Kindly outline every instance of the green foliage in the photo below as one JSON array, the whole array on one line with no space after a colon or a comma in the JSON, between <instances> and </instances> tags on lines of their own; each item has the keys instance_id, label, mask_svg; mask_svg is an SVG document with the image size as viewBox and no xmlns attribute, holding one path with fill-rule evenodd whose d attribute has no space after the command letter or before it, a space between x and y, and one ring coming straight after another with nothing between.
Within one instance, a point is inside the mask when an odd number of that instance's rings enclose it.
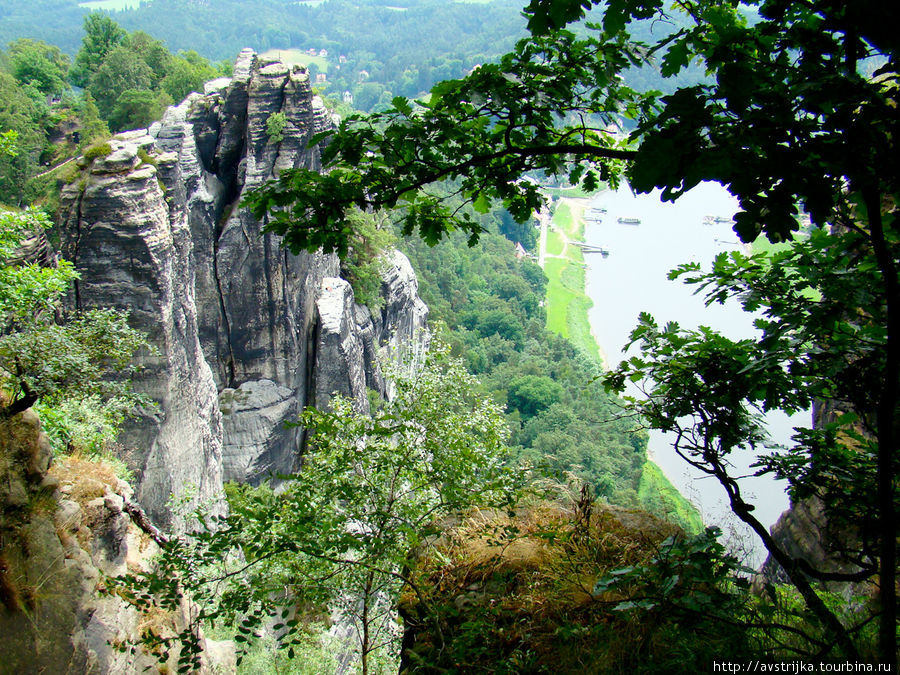
<instances>
[{"instance_id":1,"label":"green foliage","mask_svg":"<svg viewBox=\"0 0 900 675\"><path fill-rule=\"evenodd\" d=\"M128 383L123 378L132 369L131 360L133 353L146 344L143 335L127 326L127 316L113 310L97 309L74 315L64 324L55 323L62 297L77 274L71 264L63 261L53 268L9 263L10 259L26 235L38 233L50 225L44 213L30 209L21 213L6 211L0 212L0 291L0 371L3 389L9 401L0 412L6 415L20 411L41 399L47 404L57 404L66 398L81 399L96 397L104 399L128 395ZM104 379L115 372L120 380Z\"/></svg>"},{"instance_id":2,"label":"green foliage","mask_svg":"<svg viewBox=\"0 0 900 675\"><path fill-rule=\"evenodd\" d=\"M452 234L440 247L429 247L414 237L402 241L400 245L418 273L420 294L430 308L432 321L445 321L449 330L447 338L496 400L508 403L508 420L513 430L513 455L515 460L541 466L559 478L572 474L593 486L595 493L619 505L638 505L636 491L641 470L646 460L646 436L626 420L618 419L615 399L607 395L596 378L600 373L598 365L564 339L547 331L541 302L548 281L540 267L528 260L516 260L510 241L489 231L470 249L462 233ZM520 378L549 378L563 390L559 401L526 420L509 401L509 385ZM486 229L496 228L496 214L482 216ZM507 335L521 341L521 347L496 331L511 328Z\"/></svg>"},{"instance_id":3,"label":"green foliage","mask_svg":"<svg viewBox=\"0 0 900 675\"><path fill-rule=\"evenodd\" d=\"M418 612L420 602L414 597L404 598L403 613L409 631L403 655L414 672L453 671L454 664L466 663L466 672L493 673L702 673L724 653L741 662L750 655L748 632L729 612L739 612L751 601L745 587L734 582L735 561L723 556L714 539L686 540L674 527L643 513L611 508L592 502L586 491L573 504L535 503L518 509L514 519L490 513L462 522L445 533L435 552L415 558L415 571L441 626ZM691 602L696 595L711 612L693 612L678 605Z\"/></svg>"},{"instance_id":4,"label":"green foliage","mask_svg":"<svg viewBox=\"0 0 900 675\"><path fill-rule=\"evenodd\" d=\"M705 328L689 332L672 323L661 329L650 316L644 314L632 335L641 352L606 377L608 384L620 391L626 381L645 381L649 399L631 402L651 426L678 433L677 451L695 466L718 479L728 491L735 513L757 530L761 529L735 478L728 473L729 457L738 451L754 452L758 475L769 474L788 480L794 501L817 498L828 505L829 526L848 533L879 510L878 420L885 373L889 372L888 307L879 269L872 258L859 254L869 244L866 232L854 229L838 235L816 230L777 253L748 256L738 252L718 257L711 271L702 273L697 264L684 265L672 273L705 291L708 305L738 298L746 310L762 313L755 323L762 332L760 339L730 340ZM808 408L813 401L835 401L848 413L814 429L797 429L792 448L779 448L768 443L758 412L777 409L792 413ZM876 529L863 527L844 547L844 555L860 569L859 579L875 574L880 565ZM816 615L825 633L835 640L843 629L837 618L816 596L795 568L787 573ZM771 553L789 562L790 557L773 542L766 543ZM900 248L900 241L892 231L884 241L893 250ZM891 475L900 469L895 453L891 453ZM842 649L855 649L845 634ZM894 492L890 500L900 502L900 494ZM806 565L806 574L819 575Z\"/></svg>"},{"instance_id":5,"label":"green foliage","mask_svg":"<svg viewBox=\"0 0 900 675\"><path fill-rule=\"evenodd\" d=\"M266 132L271 142L276 144L281 142L284 138L284 130L287 123L287 119L284 112L279 111L271 114L266 121Z\"/></svg>"},{"instance_id":6,"label":"green foliage","mask_svg":"<svg viewBox=\"0 0 900 675\"><path fill-rule=\"evenodd\" d=\"M110 144L106 142L103 142L89 147L84 150L83 155L85 161L90 162L98 158L105 157L112 153L112 148Z\"/></svg>"},{"instance_id":7,"label":"green foliage","mask_svg":"<svg viewBox=\"0 0 900 675\"><path fill-rule=\"evenodd\" d=\"M61 94L68 86L66 79L69 67L69 61L67 56L63 54L59 48L48 44L42 41L37 41L27 38L22 38L9 44L8 51L12 67L12 73L18 82L27 86L32 86L44 94Z\"/></svg>"},{"instance_id":8,"label":"green foliage","mask_svg":"<svg viewBox=\"0 0 900 675\"><path fill-rule=\"evenodd\" d=\"M534 221L529 219L522 223L517 222L515 218L506 210L502 210L500 213L499 232L512 241L520 243L527 250L534 250L537 244L539 235L539 228L535 227Z\"/></svg>"},{"instance_id":9,"label":"green foliage","mask_svg":"<svg viewBox=\"0 0 900 675\"><path fill-rule=\"evenodd\" d=\"M507 396L508 403L513 408L519 410L525 420L534 416L560 400L562 396L562 387L555 381L545 376L528 375L517 378L510 383Z\"/></svg>"},{"instance_id":10,"label":"green foliage","mask_svg":"<svg viewBox=\"0 0 900 675\"><path fill-rule=\"evenodd\" d=\"M48 437L55 453L67 453L75 452L91 457L102 456L106 458L112 456L113 445L123 422L138 402L146 402L132 395L118 396L105 400L96 394L79 397L61 397L52 403L41 401L34 405L34 409L41 419L42 430Z\"/></svg>"},{"instance_id":11,"label":"green foliage","mask_svg":"<svg viewBox=\"0 0 900 675\"><path fill-rule=\"evenodd\" d=\"M152 73L151 85L154 90L158 88L160 82L171 69L172 61L172 55L161 40L155 39L145 32L138 30L128 35L123 41L123 45L139 56L142 61L149 67Z\"/></svg>"},{"instance_id":12,"label":"green foliage","mask_svg":"<svg viewBox=\"0 0 900 675\"><path fill-rule=\"evenodd\" d=\"M78 52L69 75L73 84L82 87L87 87L90 81L91 75L97 71L111 51L125 40L127 33L106 14L99 12L94 12L84 17L83 27L84 31L81 48Z\"/></svg>"},{"instance_id":13,"label":"green foliage","mask_svg":"<svg viewBox=\"0 0 900 675\"><path fill-rule=\"evenodd\" d=\"M107 123L101 119L99 111L92 97L89 92L85 91L81 99L77 108L78 118L80 123L82 140L83 145L97 142L110 137L110 133Z\"/></svg>"},{"instance_id":14,"label":"green foliage","mask_svg":"<svg viewBox=\"0 0 900 675\"><path fill-rule=\"evenodd\" d=\"M18 137L18 133L13 130L9 130L0 134L0 155L10 157L15 157L18 153L16 148Z\"/></svg>"},{"instance_id":15,"label":"green foliage","mask_svg":"<svg viewBox=\"0 0 900 675\"><path fill-rule=\"evenodd\" d=\"M120 130L136 128L144 128L160 118L165 110L173 101L164 92L161 96L149 90L139 90L129 89L124 91L119 95L114 107L109 116L109 124L114 129Z\"/></svg>"},{"instance_id":16,"label":"green foliage","mask_svg":"<svg viewBox=\"0 0 900 675\"><path fill-rule=\"evenodd\" d=\"M293 644L293 656L289 656L287 650L280 649L277 639L268 634L245 646L243 657L237 671L238 675L318 675L339 670L343 659L346 655L346 645L341 639L329 633L329 626L325 623L317 623L310 621L299 635L297 644ZM380 658L373 653L369 667L369 673L393 673L397 671L396 658ZM211 639L231 639L238 630L238 624L229 626L213 628L205 627L204 634Z\"/></svg>"},{"instance_id":17,"label":"green foliage","mask_svg":"<svg viewBox=\"0 0 900 675\"><path fill-rule=\"evenodd\" d=\"M389 222L383 214L370 214L359 211L350 215L348 223L354 229L347 255L341 260L341 275L349 281L353 289L356 302L367 306L373 310L380 310L384 303L381 293L382 279L387 257L397 241Z\"/></svg>"},{"instance_id":18,"label":"green foliage","mask_svg":"<svg viewBox=\"0 0 900 675\"><path fill-rule=\"evenodd\" d=\"M14 156L7 153L0 155L0 203L19 205L27 203L26 187L28 179L37 171L41 154L46 142L45 128L47 120L46 110L37 104L23 89L11 75L0 71L0 127L4 132L13 131L16 135Z\"/></svg>"},{"instance_id":19,"label":"green foliage","mask_svg":"<svg viewBox=\"0 0 900 675\"><path fill-rule=\"evenodd\" d=\"M114 310L91 310L72 318L64 325L47 322L30 322L15 332L0 337L0 367L7 374L6 389L14 400L34 396L47 399L77 395L95 394L106 397L122 393L127 387L127 381L106 381L101 378L109 372L127 372L134 352L145 343L142 335L128 327L126 316Z\"/></svg>"},{"instance_id":20,"label":"green foliage","mask_svg":"<svg viewBox=\"0 0 900 675\"><path fill-rule=\"evenodd\" d=\"M745 616L751 599L747 574L754 570L742 567L736 558L727 554L718 539L720 532L713 527L694 537L670 536L659 545L655 554L637 564L624 566L609 571L594 583L592 596L609 600L613 610L627 615L636 621L653 623L665 619L707 635L708 640L718 642L713 649L723 649L721 642L730 643L728 652L732 657L742 653L745 659L753 653L749 648L747 631L741 620ZM695 644L686 650L680 645L675 645L671 654L656 656L656 663L644 663L641 667L652 671L681 670L691 660L699 667L715 657Z\"/></svg>"},{"instance_id":21,"label":"green foliage","mask_svg":"<svg viewBox=\"0 0 900 675\"><path fill-rule=\"evenodd\" d=\"M87 89L95 100L102 116L109 121L121 96L128 90L149 91L153 85L154 73L150 66L135 52L125 45L120 45L111 50L96 71L91 74ZM115 124L110 126L117 131Z\"/></svg>"},{"instance_id":22,"label":"green foliage","mask_svg":"<svg viewBox=\"0 0 900 675\"><path fill-rule=\"evenodd\" d=\"M643 508L680 526L689 534L694 535L700 534L704 528L702 519L696 507L679 493L656 464L648 460L642 468L640 481L638 489L638 500Z\"/></svg>"},{"instance_id":23,"label":"green foliage","mask_svg":"<svg viewBox=\"0 0 900 675\"><path fill-rule=\"evenodd\" d=\"M0 265L0 320L0 341L12 331L31 324L54 310L69 287L70 282L78 276L72 265L64 261L56 268L43 268L36 264L22 265L10 265L10 259L14 258L24 239L30 235L36 235L51 226L46 214L36 209L28 209L22 212L0 210Z\"/></svg>"},{"instance_id":24,"label":"green foliage","mask_svg":"<svg viewBox=\"0 0 900 675\"><path fill-rule=\"evenodd\" d=\"M517 349L521 349L525 339L525 332L523 324L514 313L505 308L485 311L473 310L463 317L463 324L468 328L474 330L483 337L489 337L495 335L509 342Z\"/></svg>"},{"instance_id":25,"label":"green foliage","mask_svg":"<svg viewBox=\"0 0 900 675\"><path fill-rule=\"evenodd\" d=\"M158 571L116 580L123 594L145 608L152 600L164 608L186 592L201 604L196 621L237 621L236 642L246 646L270 616L276 617L279 647L291 656L302 639L303 625L299 618L288 619L291 609L303 606L319 607L328 600L341 606L345 617L358 625L360 656L365 663L387 637L383 624L402 588L412 591L405 569L409 551L424 544L435 523L473 506L505 506L513 500L522 477L503 467L506 430L500 409L477 392L476 382L458 361L449 358L445 350L434 345L422 369L412 374L398 370L392 374L398 393L371 417L356 410L352 401L341 397L332 398L330 413L307 408L300 420L310 435L302 473L288 477L285 487L276 493L267 487L232 486L229 491L230 515L213 522L198 514L200 522L209 526L188 540L172 540L163 553ZM182 662L187 669L195 662L193 626L166 647L183 643Z\"/></svg>"},{"instance_id":26,"label":"green foliage","mask_svg":"<svg viewBox=\"0 0 900 675\"><path fill-rule=\"evenodd\" d=\"M144 127L160 118L166 107L176 101L181 101L190 91L201 90L204 82L217 76L220 72L194 50L173 56L162 42L141 31L127 33L106 15L90 14L85 20L85 37L71 74L72 80L84 86L95 101L100 115L114 131Z\"/></svg>"},{"instance_id":27,"label":"green foliage","mask_svg":"<svg viewBox=\"0 0 900 675\"><path fill-rule=\"evenodd\" d=\"M220 72L204 58L195 51L182 52L172 58L171 63L164 78L159 85L169 95L174 102L180 102L191 92L202 92L204 83L220 76Z\"/></svg>"},{"instance_id":28,"label":"green foliage","mask_svg":"<svg viewBox=\"0 0 900 675\"><path fill-rule=\"evenodd\" d=\"M500 63L484 65L465 79L443 82L432 89L428 102L395 98L391 110L366 117L352 117L342 122L337 133L322 133L330 140L322 155L329 172L322 174L302 169L289 170L248 196L247 203L258 217L268 214L268 229L284 236L286 245L293 250L347 251L343 224L345 210L352 205L366 209L403 207L403 234L418 233L428 244L435 244L453 227L465 231L474 243L483 231L480 223L467 211L454 210L446 199L424 190L425 186L443 179L458 181L458 193L483 213L498 200L517 222L527 222L542 201L534 182L513 180L535 170L550 176L564 171L567 153L584 158L583 181L616 180L619 159L631 158L634 152L618 148L614 138L595 129L559 127L557 111L587 87L595 87L596 94L582 103L586 113L599 116L604 125L613 121L608 102L628 101L628 111L635 116L650 114L653 97L640 97L608 74L641 62L640 51L623 36L605 36L608 40L578 40L573 33L559 33L552 37L521 41Z\"/></svg>"},{"instance_id":29,"label":"green foliage","mask_svg":"<svg viewBox=\"0 0 900 675\"><path fill-rule=\"evenodd\" d=\"M153 166L157 166L158 162L157 158L149 153L145 148L142 147L137 150L137 155L139 159L142 164L148 164Z\"/></svg>"}]
</instances>

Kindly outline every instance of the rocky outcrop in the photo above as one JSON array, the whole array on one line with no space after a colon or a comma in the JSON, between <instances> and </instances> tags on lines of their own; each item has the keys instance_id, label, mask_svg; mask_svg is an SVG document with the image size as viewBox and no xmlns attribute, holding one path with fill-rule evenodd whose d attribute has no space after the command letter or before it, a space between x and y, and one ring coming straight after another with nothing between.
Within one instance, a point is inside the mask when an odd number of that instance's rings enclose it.
<instances>
[{"instance_id":1,"label":"rocky outcrop","mask_svg":"<svg viewBox=\"0 0 900 675\"><path fill-rule=\"evenodd\" d=\"M189 488L196 489L199 500L216 501L221 493L222 433L216 386L199 341L193 279L192 239L187 222L167 200L170 191L177 192L179 176L171 157L160 157L161 169L138 157L155 143L147 133L110 141L110 152L86 166L81 180L63 190L61 201L65 257L74 262L80 274L75 291L75 303L79 308L95 306L124 308L130 312L132 325L147 334L156 351L141 356L142 371L134 380L134 389L149 396L157 405L142 411L129 427L124 445L126 458L137 474L138 498L157 523L173 525L166 505L171 495L181 496Z\"/></svg>"},{"instance_id":2,"label":"rocky outcrop","mask_svg":"<svg viewBox=\"0 0 900 675\"><path fill-rule=\"evenodd\" d=\"M859 530L845 522L839 526L829 520L826 505L819 497L813 496L791 504L789 509L784 512L770 529L773 540L792 558L806 561L814 569L828 573L854 574L861 570L852 560L855 552L860 548ZM846 412L832 402L816 401L813 407L813 425L818 429L834 421L838 414ZM765 581L781 583L788 582L787 574L770 555L761 568L757 588ZM865 584L853 584L842 582L826 582L826 586L833 592L844 593L847 597L872 592Z\"/></svg>"},{"instance_id":3,"label":"rocky outcrop","mask_svg":"<svg viewBox=\"0 0 900 675\"><path fill-rule=\"evenodd\" d=\"M301 411L294 390L281 386L270 380L255 380L242 384L238 389L224 389L220 395L220 406L223 414L225 443L223 455L223 473L225 480L257 483L292 466L296 459L296 450L300 445L302 429L285 425L285 421L296 420Z\"/></svg>"},{"instance_id":4,"label":"rocky outcrop","mask_svg":"<svg viewBox=\"0 0 900 675\"><path fill-rule=\"evenodd\" d=\"M361 411L368 411L363 343L357 325L352 290L349 283L337 277L324 278L317 303L318 325L316 344L315 396L312 403L319 408L326 407L332 395L340 394L354 400L356 408Z\"/></svg>"},{"instance_id":5,"label":"rocky outcrop","mask_svg":"<svg viewBox=\"0 0 900 675\"><path fill-rule=\"evenodd\" d=\"M418 280L408 258L400 251L394 250L387 254L382 274L383 282L381 291L384 307L372 317L367 308L358 306L360 331L365 335L368 321L372 322L374 333L371 341L364 338L367 372L377 378L380 372L377 365L380 360L388 359L397 367L408 369L416 367L422 360L427 342L425 331L429 309L418 295ZM384 389L388 395L392 395L390 381L382 382L376 380L369 383L369 387L380 391Z\"/></svg>"},{"instance_id":6,"label":"rocky outcrop","mask_svg":"<svg viewBox=\"0 0 900 675\"><path fill-rule=\"evenodd\" d=\"M104 578L147 569L157 547L125 511L132 492L126 483L118 479L107 464L67 457L50 467L50 448L35 414L29 411L0 423L0 574L0 636L4 636L0 672L82 674L157 672L158 657L142 650L116 649L134 644L143 631L152 631L161 637L172 637L185 626L191 608L186 600L177 610L142 613L115 595L100 593ZM233 644L202 641L204 665L201 673L235 673ZM165 667L174 672L177 667L175 654Z\"/></svg>"},{"instance_id":7,"label":"rocky outcrop","mask_svg":"<svg viewBox=\"0 0 900 675\"><path fill-rule=\"evenodd\" d=\"M134 325L148 333L158 353L143 355L144 370L134 387L156 401L121 438L126 456L138 478L138 498L157 523L171 524L167 498L197 487L199 499L214 500L221 492L222 480L258 482L273 474L295 470L303 431L283 427L307 404L325 405L334 391L353 396L363 410L367 405L366 387L388 391L377 364L386 348L414 354L422 347L398 348L410 337L420 341L428 310L418 298L416 278L402 253L391 254L383 288L384 308L374 313L355 305L351 287L339 278L340 265L335 255L290 254L241 203L246 192L288 168L321 169L320 149L308 147L311 137L332 124L323 104L312 94L306 69L261 60L250 50L242 51L231 77L209 83L204 94L193 94L147 130L120 134L108 146L81 159L82 175L63 191L60 222L65 257L74 262L81 276L73 300L79 307L108 306L131 309ZM280 138L270 137L269 121L276 113L284 123Z\"/></svg>"}]
</instances>

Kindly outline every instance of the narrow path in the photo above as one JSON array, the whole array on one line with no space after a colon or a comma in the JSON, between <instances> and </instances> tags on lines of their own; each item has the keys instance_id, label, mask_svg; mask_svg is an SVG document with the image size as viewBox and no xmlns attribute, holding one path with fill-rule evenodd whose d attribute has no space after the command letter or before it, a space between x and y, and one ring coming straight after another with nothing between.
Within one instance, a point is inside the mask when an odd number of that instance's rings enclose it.
<instances>
[{"instance_id":1,"label":"narrow path","mask_svg":"<svg viewBox=\"0 0 900 675\"><path fill-rule=\"evenodd\" d=\"M35 175L35 178L42 177L58 169L75 160L77 158L72 157L57 165L48 169L41 173Z\"/></svg>"}]
</instances>

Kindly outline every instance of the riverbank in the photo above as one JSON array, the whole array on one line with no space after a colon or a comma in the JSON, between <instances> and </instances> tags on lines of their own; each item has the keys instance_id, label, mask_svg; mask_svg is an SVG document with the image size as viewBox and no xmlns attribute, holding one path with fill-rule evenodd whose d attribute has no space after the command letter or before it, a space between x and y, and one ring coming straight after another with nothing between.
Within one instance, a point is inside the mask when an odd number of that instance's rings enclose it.
<instances>
[{"instance_id":1,"label":"riverbank","mask_svg":"<svg viewBox=\"0 0 900 675\"><path fill-rule=\"evenodd\" d=\"M547 328L565 337L607 369L612 365L597 338L590 321L589 312L594 303L586 293L586 269L585 254L577 244L585 242L585 213L594 199L581 196L568 197L557 194L558 199L553 207L552 214L542 213L540 217L542 229L539 245L539 260L548 279L545 302ZM649 511L668 518L690 533L699 533L704 526L698 509L677 490L660 467L648 458L642 468L638 489L639 504Z\"/></svg>"},{"instance_id":2,"label":"riverbank","mask_svg":"<svg viewBox=\"0 0 900 675\"><path fill-rule=\"evenodd\" d=\"M552 218L546 218L542 221L546 231L542 232L540 261L548 280L545 305L548 329L567 338L574 344L599 362L606 364L607 360L592 332L588 316L588 312L593 303L586 294L586 265L583 252L574 242L583 242L585 222L583 215L591 199L565 197L558 200L553 210Z\"/></svg>"}]
</instances>

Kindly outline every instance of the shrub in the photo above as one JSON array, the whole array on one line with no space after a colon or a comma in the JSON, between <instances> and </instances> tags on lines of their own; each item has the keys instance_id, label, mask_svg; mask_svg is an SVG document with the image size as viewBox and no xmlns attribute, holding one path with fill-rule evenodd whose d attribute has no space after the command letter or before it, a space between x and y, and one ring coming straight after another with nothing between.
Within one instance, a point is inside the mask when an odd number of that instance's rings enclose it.
<instances>
[{"instance_id":1,"label":"shrub","mask_svg":"<svg viewBox=\"0 0 900 675\"><path fill-rule=\"evenodd\" d=\"M287 123L287 119L285 113L281 112L272 113L267 119L266 126L266 133L272 143L280 143L284 138L284 133L283 133Z\"/></svg>"},{"instance_id":2,"label":"shrub","mask_svg":"<svg viewBox=\"0 0 900 675\"><path fill-rule=\"evenodd\" d=\"M108 143L104 142L89 147L84 151L83 156L87 162L93 162L96 158L105 157L112 153L112 146Z\"/></svg>"}]
</instances>

